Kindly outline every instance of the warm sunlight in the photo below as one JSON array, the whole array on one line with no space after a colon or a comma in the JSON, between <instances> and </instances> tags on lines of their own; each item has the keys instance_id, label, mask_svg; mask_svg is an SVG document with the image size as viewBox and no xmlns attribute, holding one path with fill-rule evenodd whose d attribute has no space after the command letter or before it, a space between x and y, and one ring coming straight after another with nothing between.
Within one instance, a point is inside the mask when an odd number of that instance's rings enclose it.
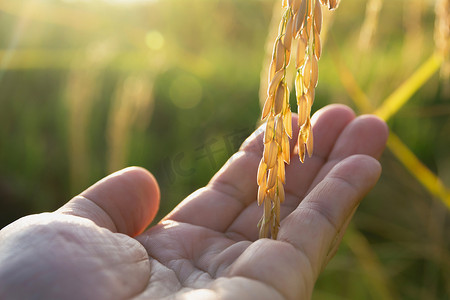
<instances>
[{"instance_id":1,"label":"warm sunlight","mask_svg":"<svg viewBox=\"0 0 450 300\"><path fill-rule=\"evenodd\" d=\"M0 229L23 216L57 209L103 177L127 166L141 166L152 173L159 186L159 210L152 224L156 224L176 207L189 210L195 224L208 220L215 226L221 220L235 219L219 226L234 231L227 240L247 239L246 232L258 235L257 224L265 210L277 217L264 221L275 234L280 219L279 237L284 237L286 216L312 192L326 200L324 205L313 204L310 210L327 209L331 218L338 192L328 195L333 185L320 180L336 166L366 149L376 148L380 134L373 132L373 114L386 121L390 132L386 149L376 149L382 169L380 180L358 207L336 255L318 279L312 299L448 299L449 293L450 205L450 83L445 66L450 66L449 54L450 0L343 0L315 0L322 5L322 12L311 10L313 1L309 0L302 19L288 6L307 3L299 0L0 0ZM108 193L107 198L119 197L124 207L113 215L118 218L130 218L146 227L149 209L140 208L127 215L126 210L133 207L129 192L145 195L148 190L137 190L134 180L129 180L130 190L125 193ZM179 205L188 194L198 198L197 189L205 193L202 199L217 210ZM220 193L227 201L219 203L207 185L212 177L224 186ZM160 229L177 230L189 223L180 215L176 222L164 222ZM347 112L345 128L334 122L342 119L321 109L325 107ZM301 139L314 141L314 153L309 159L297 137L303 132ZM262 200L277 195L281 206L277 207L257 205L258 194ZM266 99L270 130L263 132L268 126L261 117ZM289 44L287 35L294 21L297 35ZM316 233L315 228L295 234L300 238ZM211 258L221 256L220 248L211 247ZM299 143L305 158L304 165L299 162ZM257 170L261 158L265 158L258 181ZM229 208L245 210L240 216L230 212ZM243 163L245 169L233 169L234 162ZM235 201L241 194L249 198L248 202ZM335 156L325 151L324 146L339 152ZM146 198L138 203L144 207L153 199ZM339 2L339 8L329 12L328 7ZM223 178L223 165L232 175ZM349 172L356 179L363 178L359 172ZM310 241L321 241L322 235L316 234ZM335 180L343 183L347 182L337 174ZM268 258L253 263L271 263ZM258 145L249 142L260 137Z\"/></svg>"}]
</instances>

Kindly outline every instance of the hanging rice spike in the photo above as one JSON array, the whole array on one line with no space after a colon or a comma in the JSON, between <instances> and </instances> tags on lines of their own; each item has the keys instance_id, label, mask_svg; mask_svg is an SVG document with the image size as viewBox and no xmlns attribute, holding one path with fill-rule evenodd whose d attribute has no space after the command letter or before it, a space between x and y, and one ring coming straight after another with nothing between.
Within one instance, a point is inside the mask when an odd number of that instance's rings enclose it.
<instances>
[{"instance_id":1,"label":"hanging rice spike","mask_svg":"<svg viewBox=\"0 0 450 300\"><path fill-rule=\"evenodd\" d=\"M334 10L339 4L339 0L281 0L284 13L278 28L278 35L275 39L269 72L267 98L263 108L262 119L267 121L264 138L264 152L258 169L257 182L259 187L257 197L258 205L263 205L263 214L258 224L260 238L271 238L276 239L281 221L280 216L280 205L284 200L285 194L283 185L286 179L285 163L290 164L291 149L289 139L293 136L292 119L290 108L288 83L286 79L287 67L291 59L292 47L297 47L296 55L294 61L296 70L295 81L295 87L298 110L298 125L300 129L298 134L297 147L300 161L304 162L307 153L310 158L313 153L313 137L310 116L312 106L314 102L315 88L319 80L318 71L319 67L318 62L322 53L322 46L320 40L320 35L322 27L322 5Z\"/></svg>"}]
</instances>

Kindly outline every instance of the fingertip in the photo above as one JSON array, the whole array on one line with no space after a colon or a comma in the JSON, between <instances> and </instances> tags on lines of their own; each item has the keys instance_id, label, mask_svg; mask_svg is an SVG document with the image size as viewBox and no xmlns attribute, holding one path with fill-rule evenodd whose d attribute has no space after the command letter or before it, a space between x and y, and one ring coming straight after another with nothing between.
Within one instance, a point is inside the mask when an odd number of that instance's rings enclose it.
<instances>
[{"instance_id":1,"label":"fingertip","mask_svg":"<svg viewBox=\"0 0 450 300\"><path fill-rule=\"evenodd\" d=\"M320 109L312 116L311 123L313 128L314 142L314 156L326 158L332 150L336 141L342 132L347 126L350 123L355 119L355 113L350 107L340 104L331 104ZM296 138L293 142L296 143Z\"/></svg>"},{"instance_id":2,"label":"fingertip","mask_svg":"<svg viewBox=\"0 0 450 300\"><path fill-rule=\"evenodd\" d=\"M387 125L383 120L376 116L372 115L361 115L354 119L345 129L341 135L334 148L330 158L342 157L343 158L351 154L367 154L378 159L384 151L389 134L389 130Z\"/></svg>"},{"instance_id":3,"label":"fingertip","mask_svg":"<svg viewBox=\"0 0 450 300\"><path fill-rule=\"evenodd\" d=\"M355 113L349 106L342 104L331 104L322 108L315 112L311 119L312 124L316 123L318 119L327 118L325 119L334 118L347 120L351 120L355 118Z\"/></svg>"},{"instance_id":4,"label":"fingertip","mask_svg":"<svg viewBox=\"0 0 450 300\"><path fill-rule=\"evenodd\" d=\"M361 116L357 118L366 121L368 127L376 128L377 132L377 134L381 142L385 145L389 136L389 128L386 122L378 116L370 114L361 115Z\"/></svg>"},{"instance_id":5,"label":"fingertip","mask_svg":"<svg viewBox=\"0 0 450 300\"><path fill-rule=\"evenodd\" d=\"M135 166L131 166L133 167L129 167L117 172L120 172L130 179L135 181L143 190L144 194L151 195L155 196L158 200L158 206L159 204L160 190L156 179L153 174L146 169L141 167Z\"/></svg>"},{"instance_id":6,"label":"fingertip","mask_svg":"<svg viewBox=\"0 0 450 300\"><path fill-rule=\"evenodd\" d=\"M151 220L147 222L149 223L153 220L157 213L159 208L160 196L160 191L158 183L156 179L153 174L146 169L141 167L135 166L131 166L133 167L128 167L120 171L128 180L133 181L138 188L137 193L138 191L139 195L136 199L142 200L141 206L148 208L141 213L145 214L141 217L146 220ZM147 224L142 230L148 225Z\"/></svg>"}]
</instances>

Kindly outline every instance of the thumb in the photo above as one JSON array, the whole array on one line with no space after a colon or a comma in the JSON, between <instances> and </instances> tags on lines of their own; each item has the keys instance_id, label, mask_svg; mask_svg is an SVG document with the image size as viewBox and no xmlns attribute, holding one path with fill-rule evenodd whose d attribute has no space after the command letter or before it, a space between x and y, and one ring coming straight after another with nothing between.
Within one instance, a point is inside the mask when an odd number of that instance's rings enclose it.
<instances>
[{"instance_id":1,"label":"thumb","mask_svg":"<svg viewBox=\"0 0 450 300\"><path fill-rule=\"evenodd\" d=\"M153 175L143 168L135 167L130 167L114 173L101 180L71 200L55 212L58 213L83 217L91 220L99 226L106 228L114 232L123 233L131 236L135 236L142 232L151 222L154 218L158 210L160 195L159 188L156 180Z\"/></svg>"}]
</instances>

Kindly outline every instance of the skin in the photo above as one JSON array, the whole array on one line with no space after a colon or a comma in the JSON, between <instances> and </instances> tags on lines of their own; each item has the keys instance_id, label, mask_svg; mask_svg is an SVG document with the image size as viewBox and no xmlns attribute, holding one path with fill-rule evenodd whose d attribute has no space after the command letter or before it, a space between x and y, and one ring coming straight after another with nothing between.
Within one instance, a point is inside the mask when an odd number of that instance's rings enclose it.
<instances>
[{"instance_id":1,"label":"skin","mask_svg":"<svg viewBox=\"0 0 450 300\"><path fill-rule=\"evenodd\" d=\"M341 105L332 105L318 111L312 119L315 142L314 156L301 165L293 147L291 162L286 169L286 199L282 206L282 220L278 240L258 239L257 223L263 210L256 203L256 173L263 149L261 133L250 136L238 151L210 181L208 185L189 196L155 226L145 230L155 216L158 209L160 196L156 180L148 171L133 166L106 177L54 212L27 216L0 230L0 299L123 299L127 298L152 299L309 299L318 276L336 251L348 224L362 198L377 183L381 170L378 159L384 149L388 133L386 123L373 116L356 117L349 108ZM294 138L299 130L294 125ZM296 145L295 137L291 144Z\"/></svg>"}]
</instances>

